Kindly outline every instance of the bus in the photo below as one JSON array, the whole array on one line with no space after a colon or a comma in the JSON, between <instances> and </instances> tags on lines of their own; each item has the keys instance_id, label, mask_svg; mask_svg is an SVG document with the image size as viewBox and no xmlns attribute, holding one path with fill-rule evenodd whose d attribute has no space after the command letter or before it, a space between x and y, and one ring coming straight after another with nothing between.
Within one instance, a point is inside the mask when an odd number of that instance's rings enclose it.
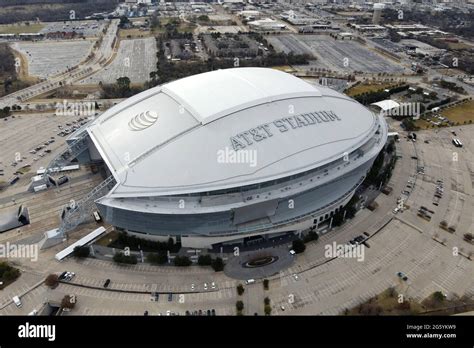
<instances>
[{"instance_id":1,"label":"bus","mask_svg":"<svg viewBox=\"0 0 474 348\"><path fill-rule=\"evenodd\" d=\"M97 211L94 211L93 214L95 221L98 223L102 221L102 219L100 215Z\"/></svg>"}]
</instances>

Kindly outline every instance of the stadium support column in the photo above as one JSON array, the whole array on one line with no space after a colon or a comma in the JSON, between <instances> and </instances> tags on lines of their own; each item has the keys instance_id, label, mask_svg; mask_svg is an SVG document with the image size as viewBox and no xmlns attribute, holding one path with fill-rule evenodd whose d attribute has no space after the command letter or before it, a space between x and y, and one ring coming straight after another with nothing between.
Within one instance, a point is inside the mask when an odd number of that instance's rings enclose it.
<instances>
[{"instance_id":1,"label":"stadium support column","mask_svg":"<svg viewBox=\"0 0 474 348\"><path fill-rule=\"evenodd\" d=\"M329 231L332 227L333 217L332 216L329 224Z\"/></svg>"}]
</instances>

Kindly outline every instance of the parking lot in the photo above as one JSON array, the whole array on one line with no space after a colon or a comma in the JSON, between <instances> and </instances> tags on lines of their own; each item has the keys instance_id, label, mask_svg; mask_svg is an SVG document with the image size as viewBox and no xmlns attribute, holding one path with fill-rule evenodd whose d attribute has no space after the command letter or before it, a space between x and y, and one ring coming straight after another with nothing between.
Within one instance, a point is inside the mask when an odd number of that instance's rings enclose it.
<instances>
[{"instance_id":1,"label":"parking lot","mask_svg":"<svg viewBox=\"0 0 474 348\"><path fill-rule=\"evenodd\" d=\"M119 77L126 77L130 78L131 83L144 83L150 79L149 74L156 69L156 43L154 37L150 38L123 40L120 43L117 55L112 63L97 73L81 81L80 84L98 84L99 82L111 84L116 82Z\"/></svg>"},{"instance_id":2,"label":"parking lot","mask_svg":"<svg viewBox=\"0 0 474 348\"><path fill-rule=\"evenodd\" d=\"M28 71L29 75L36 76L42 78L48 78L63 72L77 65L87 57L91 51L93 43L91 40L73 40L71 41L49 41L27 42L16 42L12 44L12 47L24 55L28 62Z\"/></svg>"},{"instance_id":3,"label":"parking lot","mask_svg":"<svg viewBox=\"0 0 474 348\"><path fill-rule=\"evenodd\" d=\"M208 268L194 266L185 268L140 264L132 266L123 266L107 261L90 258L79 262L69 258L59 264L53 260L54 254L63 249L65 245L58 245L42 253L39 263L27 265L37 272L72 271L77 275L68 283L62 283L53 293L57 295L71 293L78 295L77 308L68 314L123 315L142 315L146 310L151 315L184 314L188 311L207 314L207 310L215 309L216 315L235 315L235 300L242 299L245 303L245 314L263 313L263 297L270 297L274 314L336 315L367 300L392 286L407 297L420 301L436 291L441 291L449 296L474 295L474 266L468 255L474 251L474 246L462 240L465 232L472 231L474 153L474 125L437 130L419 131L416 142L404 137L405 132L400 132L400 142L396 142L399 158L390 183L392 194L377 196L378 208L372 212L365 208L340 228L321 235L319 241L308 243L306 252L298 255L294 264L270 277L270 289L264 291L261 282L245 286L246 290L242 297L237 296L235 287L240 281L231 279L221 272L217 273ZM72 182L59 190L51 190L35 195L21 196L16 203L29 205L33 223L29 228L23 228L19 238L14 231L0 235L1 240L27 240L34 231L37 235L57 224L59 209L72 197L81 197L99 182L100 178L81 171ZM363 260L341 257L330 260L324 253L328 243L353 244L361 234L368 237ZM1 310L1 314L20 314L41 304L49 290L41 286L24 295L24 309L20 310L11 304ZM7 298L28 286L21 277L8 292ZM453 129L464 144L464 148L455 148L451 141ZM403 211L393 213L398 197L405 197ZM418 211L424 205L431 217L430 222L418 216ZM438 227L443 219L456 228L452 233ZM443 188L438 206L433 205L433 196ZM18 123L9 130L18 136L23 130ZM2 194L0 204L13 204ZM158 301L152 300L153 292L159 292ZM105 280L110 278L112 282L104 289ZM57 128L53 117L44 117L51 122ZM14 138L9 138L9 143L15 143ZM457 247L459 254L452 252Z\"/></svg>"},{"instance_id":4,"label":"parking lot","mask_svg":"<svg viewBox=\"0 0 474 348\"><path fill-rule=\"evenodd\" d=\"M11 116L0 121L2 125L0 129L0 165L0 181L7 181L16 174L21 178L7 191L16 192L13 188L20 187L23 192L29 184L31 179L41 167L46 167L53 158L65 148L64 137L59 134L68 128L71 132L73 127L77 127L81 124L78 120L81 116L54 116L51 114L27 114L21 115Z\"/></svg>"},{"instance_id":5,"label":"parking lot","mask_svg":"<svg viewBox=\"0 0 474 348\"><path fill-rule=\"evenodd\" d=\"M292 52L296 54L307 54L316 58L316 61L312 61L310 65L320 68L324 68L343 72L358 71L373 73L378 73L382 72L391 73L403 72L403 67L376 53L365 47L355 40L336 40L327 35L301 35L291 34L289 35L268 36L267 39L277 51L282 51L287 53Z\"/></svg>"},{"instance_id":6,"label":"parking lot","mask_svg":"<svg viewBox=\"0 0 474 348\"><path fill-rule=\"evenodd\" d=\"M98 36L100 32L104 29L105 23L104 21L88 20L84 20L80 21L73 21L55 22L51 22L47 23L45 27L39 32L45 35L49 33L64 32L68 33L74 31L78 33L82 33L86 37L94 37Z\"/></svg>"}]
</instances>

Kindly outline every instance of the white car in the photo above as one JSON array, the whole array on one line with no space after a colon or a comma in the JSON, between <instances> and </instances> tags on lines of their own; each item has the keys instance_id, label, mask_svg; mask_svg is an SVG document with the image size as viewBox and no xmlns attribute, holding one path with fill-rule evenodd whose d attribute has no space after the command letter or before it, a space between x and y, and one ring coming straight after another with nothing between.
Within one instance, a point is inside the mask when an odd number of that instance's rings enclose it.
<instances>
[{"instance_id":1,"label":"white car","mask_svg":"<svg viewBox=\"0 0 474 348\"><path fill-rule=\"evenodd\" d=\"M399 210L400 209L396 208L392 211L394 214L397 214Z\"/></svg>"},{"instance_id":2,"label":"white car","mask_svg":"<svg viewBox=\"0 0 474 348\"><path fill-rule=\"evenodd\" d=\"M194 291L195 289L195 284L191 284L191 290Z\"/></svg>"},{"instance_id":3,"label":"white car","mask_svg":"<svg viewBox=\"0 0 474 348\"><path fill-rule=\"evenodd\" d=\"M211 289L216 289L216 285L215 282L212 282L211 285Z\"/></svg>"},{"instance_id":4,"label":"white car","mask_svg":"<svg viewBox=\"0 0 474 348\"><path fill-rule=\"evenodd\" d=\"M204 290L208 290L208 284L206 283L204 283Z\"/></svg>"}]
</instances>

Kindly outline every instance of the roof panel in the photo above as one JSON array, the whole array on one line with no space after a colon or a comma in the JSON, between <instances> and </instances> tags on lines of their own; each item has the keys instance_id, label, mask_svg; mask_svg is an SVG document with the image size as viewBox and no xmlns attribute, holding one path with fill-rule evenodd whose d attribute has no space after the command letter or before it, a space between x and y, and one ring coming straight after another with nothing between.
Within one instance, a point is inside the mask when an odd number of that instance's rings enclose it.
<instances>
[{"instance_id":1,"label":"roof panel","mask_svg":"<svg viewBox=\"0 0 474 348\"><path fill-rule=\"evenodd\" d=\"M113 196L156 196L191 192L210 191L280 178L314 168L341 157L345 151L350 151L364 142L375 132L375 116L366 108L348 97L323 87L317 88L291 75L271 69L247 68L222 70L198 75L164 85L159 94L152 90L144 92L145 98L135 97L136 103L125 102L126 108L115 107L111 116L110 110L101 115L88 130L94 143L118 181ZM223 163L220 157L242 148L257 156L254 163Z\"/></svg>"},{"instance_id":2,"label":"roof panel","mask_svg":"<svg viewBox=\"0 0 474 348\"><path fill-rule=\"evenodd\" d=\"M220 70L192 76L166 84L163 88L164 92L171 96L190 111L201 123L205 124L242 109L277 100L286 99L297 96L320 96L321 94L315 87L291 75L273 69L257 68L239 68Z\"/></svg>"}]
</instances>

